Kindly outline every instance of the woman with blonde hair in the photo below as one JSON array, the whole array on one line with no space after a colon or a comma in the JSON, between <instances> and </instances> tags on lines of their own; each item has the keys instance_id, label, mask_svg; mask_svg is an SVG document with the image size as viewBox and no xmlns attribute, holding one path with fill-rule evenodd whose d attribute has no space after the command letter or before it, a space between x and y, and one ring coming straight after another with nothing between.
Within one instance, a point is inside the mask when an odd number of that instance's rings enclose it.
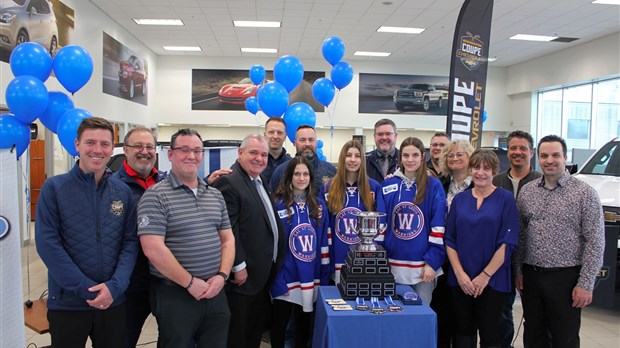
<instances>
[{"instance_id":1,"label":"woman with blonde hair","mask_svg":"<svg viewBox=\"0 0 620 348\"><path fill-rule=\"evenodd\" d=\"M449 211L452 198L458 193L463 191L472 185L469 167L469 159L474 150L471 144L465 140L455 140L447 144L442 151L442 155L440 159L440 163L441 171L444 176L442 182L447 199L447 205Z\"/></svg>"},{"instance_id":2,"label":"woman with blonde hair","mask_svg":"<svg viewBox=\"0 0 620 348\"><path fill-rule=\"evenodd\" d=\"M363 211L372 211L385 212L381 191L381 184L367 176L363 147L359 141L351 140L346 142L340 152L336 175L326 184L322 186L321 195L326 201L330 216L331 236L330 256L331 266L330 274L337 285L340 280L340 272L350 246L359 243L360 239L354 230L357 221L356 214Z\"/></svg>"},{"instance_id":3,"label":"woman with blonde hair","mask_svg":"<svg viewBox=\"0 0 620 348\"><path fill-rule=\"evenodd\" d=\"M446 209L446 201L445 194L438 179L428 175L426 165L425 148L421 140L417 138L411 137L404 140L400 147L400 166L393 177L383 182L382 192L387 214L387 231L377 239L384 238L383 243L387 252L388 260L393 274L397 283L411 285L422 299L429 305L431 301L436 278L442 274L441 267L445 259L445 251L443 243Z\"/></svg>"}]
</instances>

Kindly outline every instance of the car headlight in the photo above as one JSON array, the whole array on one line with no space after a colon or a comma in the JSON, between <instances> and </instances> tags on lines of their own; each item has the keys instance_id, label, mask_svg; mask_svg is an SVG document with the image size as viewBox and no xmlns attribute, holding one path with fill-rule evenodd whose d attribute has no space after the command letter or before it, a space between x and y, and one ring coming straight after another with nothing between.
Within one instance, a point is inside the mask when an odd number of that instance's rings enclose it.
<instances>
[{"instance_id":1,"label":"car headlight","mask_svg":"<svg viewBox=\"0 0 620 348\"><path fill-rule=\"evenodd\" d=\"M5 23L9 23L13 21L16 17L16 15L12 12L4 12L0 14L0 22Z\"/></svg>"}]
</instances>

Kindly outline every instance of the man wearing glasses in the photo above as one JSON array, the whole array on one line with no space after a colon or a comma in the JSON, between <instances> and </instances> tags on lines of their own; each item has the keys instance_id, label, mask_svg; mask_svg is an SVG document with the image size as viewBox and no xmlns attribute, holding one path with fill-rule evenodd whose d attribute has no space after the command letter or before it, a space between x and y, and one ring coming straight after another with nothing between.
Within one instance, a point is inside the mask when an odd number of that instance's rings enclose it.
<instances>
[{"instance_id":1,"label":"man wearing glasses","mask_svg":"<svg viewBox=\"0 0 620 348\"><path fill-rule=\"evenodd\" d=\"M389 119L381 119L374 124L374 137L376 149L366 153L366 163L367 173L369 177L381 183L385 180L386 175L394 173L398 164L399 153L396 147L397 133L395 122Z\"/></svg>"},{"instance_id":2,"label":"man wearing glasses","mask_svg":"<svg viewBox=\"0 0 620 348\"><path fill-rule=\"evenodd\" d=\"M126 159L121 168L112 176L124 182L132 191L136 204L147 189L164 178L166 173L158 172L154 166L156 159L156 138L154 134L149 128L139 127L130 130L125 136L123 149ZM149 301L149 274L148 261L141 248L139 248L137 259L126 294L125 312L126 316L125 348L136 347L144 322L151 312Z\"/></svg>"},{"instance_id":3,"label":"man wearing glasses","mask_svg":"<svg viewBox=\"0 0 620 348\"><path fill-rule=\"evenodd\" d=\"M441 178L442 174L440 166L439 161L441 157L442 151L445 146L450 140L449 136L443 132L436 132L431 139L430 150L430 157L426 164L430 174L437 178Z\"/></svg>"},{"instance_id":4,"label":"man wearing glasses","mask_svg":"<svg viewBox=\"0 0 620 348\"><path fill-rule=\"evenodd\" d=\"M168 157L172 166L167 178L156 184L145 192L138 206L138 233L144 252L150 263L151 282L150 287L151 308L157 320L159 332L158 347L182 348L193 346L195 341L196 347L225 347L230 317L226 295L223 289L233 264L235 249L235 242L225 201L220 191L208 186L197 174L203 158L202 138L194 129L181 129L172 136Z\"/></svg>"}]
</instances>

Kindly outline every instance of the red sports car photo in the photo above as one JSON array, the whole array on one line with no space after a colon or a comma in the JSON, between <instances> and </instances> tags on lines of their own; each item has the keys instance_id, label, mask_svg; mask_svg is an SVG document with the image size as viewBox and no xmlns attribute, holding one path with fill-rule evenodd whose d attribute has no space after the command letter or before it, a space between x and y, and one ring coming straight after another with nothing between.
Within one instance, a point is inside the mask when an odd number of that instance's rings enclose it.
<instances>
[{"instance_id":1,"label":"red sports car photo","mask_svg":"<svg viewBox=\"0 0 620 348\"><path fill-rule=\"evenodd\" d=\"M237 104L244 104L246 99L252 96L255 96L259 86L253 84L250 78L244 78L236 83L224 85L219 91L219 99L220 103Z\"/></svg>"},{"instance_id":2,"label":"red sports car photo","mask_svg":"<svg viewBox=\"0 0 620 348\"><path fill-rule=\"evenodd\" d=\"M126 61L119 61L119 79L120 89L123 95L127 96L129 99L133 99L135 95L135 91L138 90L141 95L145 95L147 91L147 74L144 68L142 61L132 54Z\"/></svg>"}]
</instances>

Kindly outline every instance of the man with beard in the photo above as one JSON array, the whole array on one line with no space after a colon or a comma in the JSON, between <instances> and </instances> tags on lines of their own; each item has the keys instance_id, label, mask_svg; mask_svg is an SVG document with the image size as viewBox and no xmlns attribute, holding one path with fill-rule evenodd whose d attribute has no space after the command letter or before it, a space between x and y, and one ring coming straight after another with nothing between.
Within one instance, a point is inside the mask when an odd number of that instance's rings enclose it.
<instances>
[{"instance_id":1,"label":"man with beard","mask_svg":"<svg viewBox=\"0 0 620 348\"><path fill-rule=\"evenodd\" d=\"M317 149L317 139L315 129L309 125L302 125L297 128L294 144L297 152L296 156L303 156L310 161L314 175L313 186L317 195L319 194L321 185L326 182L336 174L336 168L330 163L319 159L316 153ZM289 159L276 168L270 181L270 189L274 192L279 184Z\"/></svg>"},{"instance_id":2,"label":"man with beard","mask_svg":"<svg viewBox=\"0 0 620 348\"><path fill-rule=\"evenodd\" d=\"M450 137L446 133L442 132L436 132L431 139L430 148L430 157L427 163L427 168L430 174L439 179L442 175L440 166L439 161L441 157L442 151L446 144L450 141Z\"/></svg>"},{"instance_id":3,"label":"man with beard","mask_svg":"<svg viewBox=\"0 0 620 348\"><path fill-rule=\"evenodd\" d=\"M150 129L143 127L137 127L129 131L125 136L123 149L126 159L122 167L112 176L121 180L131 189L136 203L140 200L146 189L165 178L165 173L158 172L154 166L156 159L156 137ZM138 255L128 288L126 292L125 312L126 316L125 348L135 347L139 338L144 323L151 311L149 300L149 268L147 259L140 246Z\"/></svg>"},{"instance_id":4,"label":"man with beard","mask_svg":"<svg viewBox=\"0 0 620 348\"><path fill-rule=\"evenodd\" d=\"M268 162L265 169L261 175L266 183L270 183L271 176L276 168L283 163L288 162L291 158L291 157L283 146L284 142L286 139L286 124L282 117L275 116L268 119L265 125L264 135L268 142L269 148Z\"/></svg>"},{"instance_id":5,"label":"man with beard","mask_svg":"<svg viewBox=\"0 0 620 348\"><path fill-rule=\"evenodd\" d=\"M246 136L238 150L238 160L232 167L232 173L221 177L214 183L214 187L220 190L225 200L236 243L231 279L226 289L231 318L228 336L228 348L260 347L262 333L267 326L267 318L270 311L270 299L268 290L279 266L284 259L286 240L282 226L266 183L262 181L261 174L267 165L268 151L267 141L263 136L255 134Z\"/></svg>"},{"instance_id":6,"label":"man with beard","mask_svg":"<svg viewBox=\"0 0 620 348\"><path fill-rule=\"evenodd\" d=\"M505 172L496 175L493 179L493 184L512 192L516 199L522 187L529 182L541 177L541 173L536 171L531 167L530 162L534 155L533 148L533 138L529 133L518 130L511 132L508 136L508 150L507 154L510 164L510 168ZM514 325L512 311L513 304L516 296L516 290L512 286L512 290L507 299L502 312L502 318L503 322L501 336L502 340L501 348L509 348L512 346L512 341L514 334Z\"/></svg>"},{"instance_id":7,"label":"man with beard","mask_svg":"<svg viewBox=\"0 0 620 348\"><path fill-rule=\"evenodd\" d=\"M366 153L366 163L367 173L369 177L381 183L385 180L386 175L394 173L398 164L399 152L396 148L397 132L395 123L389 119L381 119L374 124L374 137L376 149Z\"/></svg>"}]
</instances>

